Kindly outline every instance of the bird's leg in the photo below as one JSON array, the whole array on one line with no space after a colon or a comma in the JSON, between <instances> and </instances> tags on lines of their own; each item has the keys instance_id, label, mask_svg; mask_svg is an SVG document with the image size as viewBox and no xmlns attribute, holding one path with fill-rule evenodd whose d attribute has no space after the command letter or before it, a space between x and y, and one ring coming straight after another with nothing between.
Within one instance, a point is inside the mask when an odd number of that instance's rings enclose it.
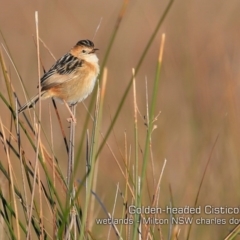
<instances>
[{"instance_id":1,"label":"bird's leg","mask_svg":"<svg viewBox=\"0 0 240 240\"><path fill-rule=\"evenodd\" d=\"M71 121L73 121L75 123L76 123L76 119L69 106L65 100L63 100L63 101L69 112L71 116L71 118L69 118L66 120L70 122Z\"/></svg>"}]
</instances>

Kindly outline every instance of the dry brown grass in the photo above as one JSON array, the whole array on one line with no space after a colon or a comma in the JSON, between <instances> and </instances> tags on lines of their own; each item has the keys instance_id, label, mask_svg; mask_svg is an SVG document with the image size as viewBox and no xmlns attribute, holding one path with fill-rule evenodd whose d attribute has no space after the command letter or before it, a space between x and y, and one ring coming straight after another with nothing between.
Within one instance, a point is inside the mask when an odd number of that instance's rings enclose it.
<instances>
[{"instance_id":1,"label":"dry brown grass","mask_svg":"<svg viewBox=\"0 0 240 240\"><path fill-rule=\"evenodd\" d=\"M240 195L238 191L240 182L239 171L240 113L239 109L240 87L238 83L240 78L239 17L239 2L235 0L225 1L191 1L175 1L173 6L151 46L136 77L136 92L138 109L142 116L138 115L139 169L142 165L146 133L146 78L148 83L148 93L151 100L160 39L162 32L166 33L166 41L155 115L162 111L156 122L157 127L152 134L152 157L154 164L154 174L149 160L147 171L147 187L142 203L145 207L151 203L165 158L168 161L164 170L158 202L159 206L170 205L170 201L176 207L194 204L201 180L210 155L211 157L196 204L202 206L209 205L238 207ZM100 48L99 57L102 62L122 4L120 1L52 1L22 2L16 0L9 2L0 1L0 42L9 50L29 96L35 95L38 76L36 47L32 37L35 33L34 12L39 10L39 35L57 58L66 52L78 39L92 38L101 18L102 22L94 40L96 46ZM131 68L135 67L168 1L147 1L141 0L129 2L107 62L108 75L100 126L99 145L109 127L132 74ZM99 156L98 162L97 179L95 185L97 195L101 198L108 211L112 212L117 183L119 186L118 194L122 193L122 199L117 198L114 215L119 218L123 216L123 202L131 204L132 199L131 192L127 185L132 185L134 155L134 119L133 96L129 94L110 135ZM53 182L55 187L60 190L59 195L65 196L65 189L62 178L66 178L67 166L67 155L61 131L50 100L42 103L42 134L40 151L49 171L53 171L53 156L57 156L58 160L56 178ZM212 225L193 225L189 239L222 239L236 226L231 224ZM0 104L0 117L5 134L5 138L18 148L16 129L9 110L1 99ZM14 182L19 184L23 192L20 160L10 148L9 159L6 154L4 137L1 135L0 162L7 169L10 158L14 171ZM82 103L77 108L76 142L77 146L88 129L91 137L93 121L88 121L87 126L83 124L88 113ZM22 103L25 99L19 78L3 48L0 47L13 88ZM29 168L33 171L35 152L26 136L21 132L21 147L25 150L21 160L27 163ZM79 163L75 179L82 180L86 170L86 144L85 139L78 159ZM93 223L88 224L93 228L88 232L96 239L106 239L110 225L100 226ZM9 183L1 171L0 176L0 192L9 202L14 202ZM44 66L47 70L54 61L45 47L40 43L40 56ZM179 225L171 230L180 239L187 239L189 225ZM64 121L69 114L62 105L58 104L58 110L63 123L63 129L68 137L68 124ZM0 93L8 100L8 94L3 71L0 70ZM156 235L168 239L169 226L154 229ZM95 202L95 211L90 217L105 217L104 211ZM229 219L231 215L206 215L202 213L202 217L215 217ZM79 205L84 205L85 191L81 190L79 197ZM34 135L21 115L20 118L33 140ZM44 221L53 224L49 219L54 219L53 215L46 213ZM41 170L43 184L48 184L42 168ZM17 207L20 208L19 197L16 197ZM114 239L115 234L112 230L110 239ZM84 103L89 107L90 97ZM5 228L0 219L1 231ZM10 221L16 227L13 216ZM124 235L128 229L124 226ZM94 115L94 107L90 113ZM49 113L52 119L50 125ZM25 215L20 211L20 217Z\"/></svg>"}]
</instances>

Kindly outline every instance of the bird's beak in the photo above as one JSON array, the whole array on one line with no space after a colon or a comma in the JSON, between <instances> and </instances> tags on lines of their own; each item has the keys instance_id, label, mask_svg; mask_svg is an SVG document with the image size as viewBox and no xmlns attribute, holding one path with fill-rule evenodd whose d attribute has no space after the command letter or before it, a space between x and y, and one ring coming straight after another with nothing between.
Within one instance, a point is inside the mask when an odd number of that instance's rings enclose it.
<instances>
[{"instance_id":1,"label":"bird's beak","mask_svg":"<svg viewBox=\"0 0 240 240\"><path fill-rule=\"evenodd\" d=\"M89 52L89 54L94 53L96 53L94 52L100 49L95 48L93 49L91 49L93 50Z\"/></svg>"}]
</instances>

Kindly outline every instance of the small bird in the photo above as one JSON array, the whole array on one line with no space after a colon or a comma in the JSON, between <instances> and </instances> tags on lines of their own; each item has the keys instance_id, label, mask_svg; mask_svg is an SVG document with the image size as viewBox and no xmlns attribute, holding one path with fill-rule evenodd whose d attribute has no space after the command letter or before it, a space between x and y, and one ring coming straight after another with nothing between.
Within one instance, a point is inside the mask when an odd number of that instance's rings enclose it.
<instances>
[{"instance_id":1,"label":"small bird","mask_svg":"<svg viewBox=\"0 0 240 240\"><path fill-rule=\"evenodd\" d=\"M69 107L74 105L79 102L83 101L92 91L94 87L99 71L98 58L95 52L96 52L97 48L94 48L94 43L89 40L80 40L68 53L63 56L42 76L41 81L41 99L46 99L52 97L57 98L63 101L67 107L71 114L73 121L76 122L76 120L73 115ZM27 108L33 107L39 99L39 94L35 96L18 110L19 113L23 111Z\"/></svg>"}]
</instances>

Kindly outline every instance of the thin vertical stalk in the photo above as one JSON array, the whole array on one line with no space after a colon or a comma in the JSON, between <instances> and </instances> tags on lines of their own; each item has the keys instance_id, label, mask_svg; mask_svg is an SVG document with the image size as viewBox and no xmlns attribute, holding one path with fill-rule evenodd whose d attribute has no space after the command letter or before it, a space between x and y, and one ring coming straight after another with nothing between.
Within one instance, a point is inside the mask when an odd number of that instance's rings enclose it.
<instances>
[{"instance_id":1,"label":"thin vertical stalk","mask_svg":"<svg viewBox=\"0 0 240 240\"><path fill-rule=\"evenodd\" d=\"M50 135L51 141L52 157L53 161L52 166L52 172L53 184L53 188L56 189L56 165L55 158L54 147L53 134L53 130L52 117L50 109L50 104L49 106L49 117L51 129ZM57 232L56 223L56 206L55 204L53 210L53 214L52 225L53 223L52 239L55 239L56 237L56 230ZM53 197L54 202L55 201L55 197Z\"/></svg>"},{"instance_id":2,"label":"thin vertical stalk","mask_svg":"<svg viewBox=\"0 0 240 240\"><path fill-rule=\"evenodd\" d=\"M136 91L136 83L135 74L135 70L133 67L132 71L133 77L133 93L134 111L134 132L135 150L135 206L138 206L138 186L139 169L138 154L138 133L137 116L137 108ZM135 215L134 217L135 219L134 224L137 224L138 219L138 215Z\"/></svg>"},{"instance_id":3,"label":"thin vertical stalk","mask_svg":"<svg viewBox=\"0 0 240 240\"><path fill-rule=\"evenodd\" d=\"M142 201L143 189L143 185L145 181L146 176L146 172L149 155L149 149L151 136L153 128L154 119L154 115L157 97L159 83L162 61L163 52L165 40L165 34L163 34L161 43L157 67L153 90L153 94L150 107L149 122L149 123L146 140L145 145L144 155L143 162L141 177L140 187L140 191L137 202L138 203L137 207L140 207ZM137 231L140 221L140 214L138 214L137 218L136 216L137 221L134 226L133 239L135 240L137 235Z\"/></svg>"},{"instance_id":4,"label":"thin vertical stalk","mask_svg":"<svg viewBox=\"0 0 240 240\"><path fill-rule=\"evenodd\" d=\"M103 70L103 77L100 92L100 98L99 109L98 126L101 126L102 115L103 111L103 106L106 89L107 80L108 70L109 69L105 68ZM91 229L94 222L93 220L92 222L94 211L94 205L95 201L94 198L91 198L89 209L88 220L89 225L88 227L89 231ZM97 183L98 175L98 171L99 161L96 161L96 164L94 169L92 170L94 171L93 178L92 191L95 192ZM99 132L98 130L96 133L96 136L95 145L98 146ZM99 127L98 128L99 130Z\"/></svg>"},{"instance_id":5,"label":"thin vertical stalk","mask_svg":"<svg viewBox=\"0 0 240 240\"><path fill-rule=\"evenodd\" d=\"M67 185L69 189L69 192L71 188L70 185L72 178L72 174L74 170L74 154L75 136L75 129L76 125L72 120L70 123L70 129L69 144L68 165L67 181ZM71 110L74 117L76 116L76 105L72 105L74 106L71 106Z\"/></svg>"},{"instance_id":6,"label":"thin vertical stalk","mask_svg":"<svg viewBox=\"0 0 240 240\"><path fill-rule=\"evenodd\" d=\"M34 176L33 183L31 200L30 209L28 220L27 237L26 239L28 240L30 239L31 231L31 227L30 229L32 216L34 198L35 188L36 184L37 172L39 160L38 156L39 154L40 137L41 127L41 88L39 87L38 90L39 90L38 95L39 93L39 107L38 122L36 131L37 137L37 142L35 159L35 163ZM38 70L38 74L39 86L40 86L40 77L41 79L40 72L40 59L39 42L39 38L38 19L38 11L36 11L35 14L36 31L37 45L37 54Z\"/></svg>"},{"instance_id":7,"label":"thin vertical stalk","mask_svg":"<svg viewBox=\"0 0 240 240\"><path fill-rule=\"evenodd\" d=\"M43 209L42 195L41 186L41 179L40 170L38 167L37 171L38 173L37 172L38 178L38 184L39 200L39 218L40 232L41 230L40 236L40 240L43 240L44 238L44 226ZM43 153L43 151L42 147L40 146L41 153ZM44 156L43 154L41 155Z\"/></svg>"},{"instance_id":8,"label":"thin vertical stalk","mask_svg":"<svg viewBox=\"0 0 240 240\"><path fill-rule=\"evenodd\" d=\"M85 228L88 216L88 212L91 194L92 185L95 166L96 160L96 148L97 134L99 130L98 127L99 127L98 123L99 115L99 102L100 104L99 97L99 87L98 89L96 103L95 113L94 120L94 124L92 132L91 143L90 156L89 154L90 164L90 172L87 179L88 189L87 193L86 194L85 205L83 213L82 222L81 226L79 239L81 240L84 238L85 232Z\"/></svg>"},{"instance_id":9,"label":"thin vertical stalk","mask_svg":"<svg viewBox=\"0 0 240 240\"><path fill-rule=\"evenodd\" d=\"M75 204L70 202L75 200L72 199L75 199L74 179L73 175L74 167L74 156L75 136L75 131L76 123L75 123L72 118L70 121L70 127L69 144L68 163L67 182L68 189L67 194L67 206L69 205L71 209L70 212L70 217L69 224L67 228L66 235L65 239L70 239L70 233L72 228L75 224L75 219L76 219L75 215L75 211L74 209ZM70 107L72 114L75 119L76 116L76 104Z\"/></svg>"}]
</instances>

